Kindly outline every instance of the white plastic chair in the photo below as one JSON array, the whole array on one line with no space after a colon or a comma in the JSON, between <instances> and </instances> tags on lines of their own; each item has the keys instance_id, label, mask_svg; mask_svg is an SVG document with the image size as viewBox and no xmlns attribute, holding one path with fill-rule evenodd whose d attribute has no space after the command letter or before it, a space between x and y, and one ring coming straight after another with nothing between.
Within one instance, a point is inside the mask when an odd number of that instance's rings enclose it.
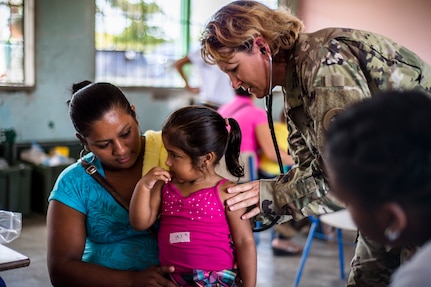
<instances>
[{"instance_id":1,"label":"white plastic chair","mask_svg":"<svg viewBox=\"0 0 431 287\"><path fill-rule=\"evenodd\" d=\"M244 165L244 176L239 179L239 183L249 182L258 179L257 173L256 156L254 152L241 152L240 155L239 162ZM219 165L216 168L216 172L220 175L228 179L233 182L237 182L238 178L237 178L230 174L226 167L225 158L223 157L220 161Z\"/></svg>"}]
</instances>

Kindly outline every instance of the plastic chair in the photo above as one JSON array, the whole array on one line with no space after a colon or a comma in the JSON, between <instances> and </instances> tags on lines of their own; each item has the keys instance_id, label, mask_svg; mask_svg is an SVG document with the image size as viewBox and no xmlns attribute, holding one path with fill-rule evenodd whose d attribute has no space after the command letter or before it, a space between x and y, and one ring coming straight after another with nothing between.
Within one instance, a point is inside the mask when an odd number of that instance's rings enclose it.
<instances>
[{"instance_id":1,"label":"plastic chair","mask_svg":"<svg viewBox=\"0 0 431 287\"><path fill-rule=\"evenodd\" d=\"M243 183L255 180L258 178L257 174L256 159L256 155L252 152L241 152L239 159L240 163L244 164L244 176L239 179L239 183ZM227 171L224 155L220 161L216 168L217 173L233 182L237 182L238 178L234 177Z\"/></svg>"},{"instance_id":2,"label":"plastic chair","mask_svg":"<svg viewBox=\"0 0 431 287\"><path fill-rule=\"evenodd\" d=\"M341 280L345 280L344 257L344 249L343 244L342 230L356 231L357 229L351 218L350 214L347 209L346 209L318 216L310 216L309 219L311 223L310 229L307 238L302 255L299 267L295 277L294 283L294 287L298 287L299 285L302 274L311 246L314 237L326 238L319 233L318 235L316 231L321 222L336 228L337 236L337 240L339 253L340 275Z\"/></svg>"}]
</instances>

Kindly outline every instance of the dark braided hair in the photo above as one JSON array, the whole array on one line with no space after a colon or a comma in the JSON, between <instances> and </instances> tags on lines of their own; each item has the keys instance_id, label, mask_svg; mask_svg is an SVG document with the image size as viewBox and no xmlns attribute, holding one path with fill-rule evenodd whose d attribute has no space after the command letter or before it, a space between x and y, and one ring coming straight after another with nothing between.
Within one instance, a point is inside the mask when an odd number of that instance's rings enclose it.
<instances>
[{"instance_id":1,"label":"dark braided hair","mask_svg":"<svg viewBox=\"0 0 431 287\"><path fill-rule=\"evenodd\" d=\"M165 122L162 129L162 134L172 144L185 152L192 160L193 166L198 169L202 169L199 165L199 157L214 151L216 158L213 165L218 165L221 158L225 155L226 166L231 174L236 177L240 177L244 176L244 170L239 161L241 138L241 133L240 128L236 120L231 118L228 121L230 128L230 132L228 132L225 119L213 109L202 106L187 106L177 110L170 115Z\"/></svg>"},{"instance_id":2,"label":"dark braided hair","mask_svg":"<svg viewBox=\"0 0 431 287\"><path fill-rule=\"evenodd\" d=\"M419 91L389 91L355 104L337 117L327 131L325 157L330 168L334 173L338 183L365 207L372 208L388 201L395 201L405 207L410 205L415 212L431 214L431 100L430 96Z\"/></svg>"}]
</instances>

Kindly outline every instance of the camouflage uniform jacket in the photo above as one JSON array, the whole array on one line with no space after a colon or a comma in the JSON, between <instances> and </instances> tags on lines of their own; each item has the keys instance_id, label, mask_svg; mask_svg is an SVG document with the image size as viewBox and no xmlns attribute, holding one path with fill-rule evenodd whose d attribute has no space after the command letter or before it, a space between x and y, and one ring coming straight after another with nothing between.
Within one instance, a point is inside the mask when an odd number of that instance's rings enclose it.
<instances>
[{"instance_id":1,"label":"camouflage uniform jacket","mask_svg":"<svg viewBox=\"0 0 431 287\"><path fill-rule=\"evenodd\" d=\"M283 90L289 133L288 140L291 154L297 164L285 175L281 175L275 180L260 180L261 209L265 215L292 215L296 220L312 214L322 214L334 209L334 202L331 198L323 169L323 151L325 130L335 115L353 103L375 95L384 90L399 89L419 89L431 94L431 67L409 50L383 36L364 31L338 28L328 28L313 33L300 35L288 59L286 84ZM284 216L280 222L290 219L290 216Z\"/></svg>"}]
</instances>

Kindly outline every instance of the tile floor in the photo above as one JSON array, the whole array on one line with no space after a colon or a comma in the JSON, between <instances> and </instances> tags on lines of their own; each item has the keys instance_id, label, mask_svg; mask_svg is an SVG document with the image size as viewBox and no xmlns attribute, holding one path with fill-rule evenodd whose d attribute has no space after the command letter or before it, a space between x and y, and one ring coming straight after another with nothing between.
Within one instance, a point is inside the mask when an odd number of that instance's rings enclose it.
<instances>
[{"instance_id":1,"label":"tile floor","mask_svg":"<svg viewBox=\"0 0 431 287\"><path fill-rule=\"evenodd\" d=\"M30 266L22 268L0 272L0 276L4 279L8 287L27 287L31 286L40 287L51 286L46 265L46 236L45 215L33 214L23 218L23 229L20 237L6 246L8 246L30 257L31 261ZM309 287L340 287L346 284L339 278L339 265L337 243L318 239L314 239L303 273L300 286ZM259 232L258 257L258 282L257 287L293 286L295 276L300 260L300 256L279 257L273 256L270 246L270 231ZM344 257L346 272L347 273L349 269L349 262L354 252L354 248L353 244L346 244L344 247L345 256ZM295 242L303 246L305 242L306 234L299 234L294 239ZM343 232L346 241L352 242L355 236L354 232Z\"/></svg>"}]
</instances>

